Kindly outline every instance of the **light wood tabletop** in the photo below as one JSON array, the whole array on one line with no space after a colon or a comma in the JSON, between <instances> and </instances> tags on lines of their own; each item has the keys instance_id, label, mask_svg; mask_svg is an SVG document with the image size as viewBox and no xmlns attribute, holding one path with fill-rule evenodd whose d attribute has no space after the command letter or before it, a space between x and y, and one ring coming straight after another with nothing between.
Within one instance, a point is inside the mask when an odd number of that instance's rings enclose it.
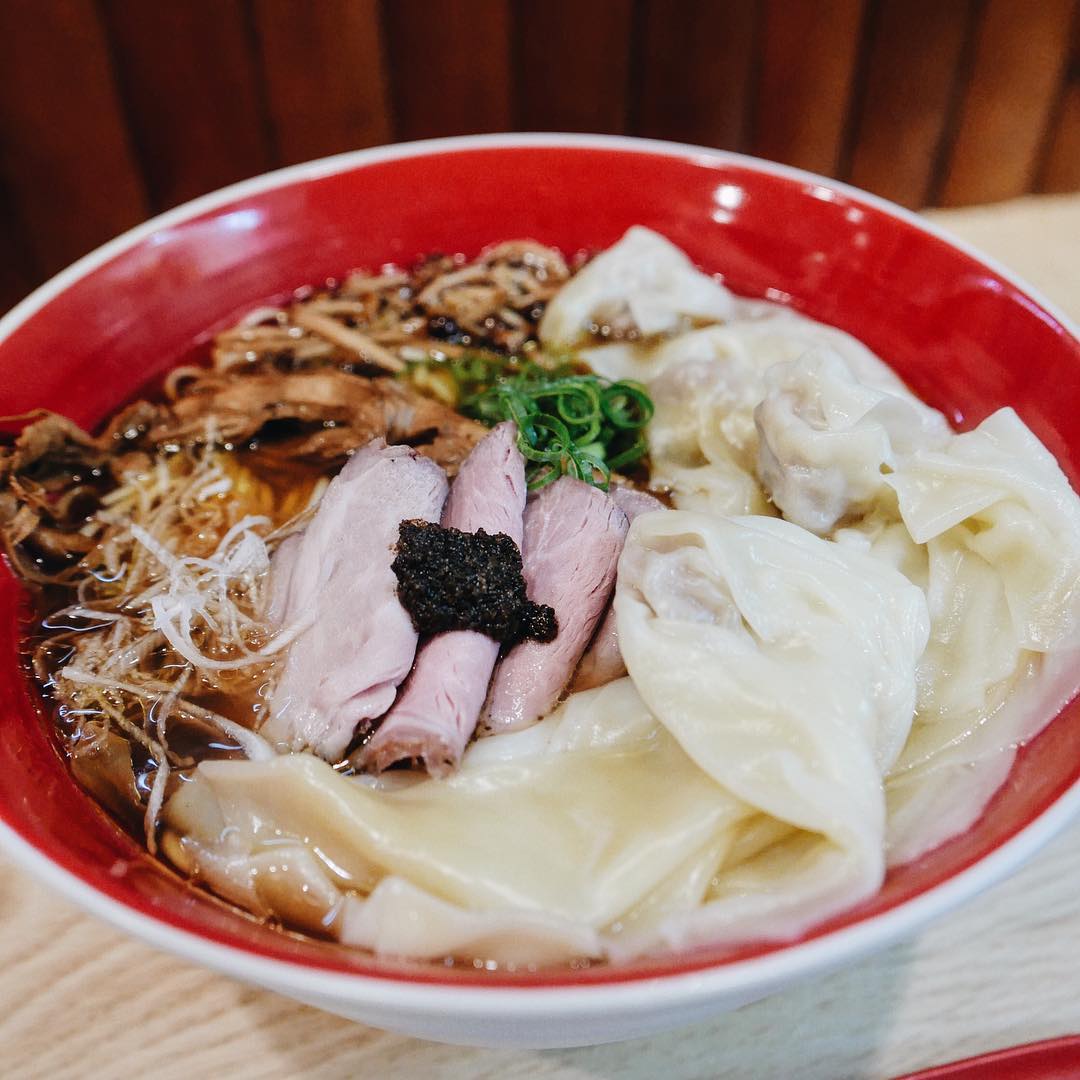
<instances>
[{"instance_id":1,"label":"light wood tabletop","mask_svg":"<svg viewBox=\"0 0 1080 1080\"><path fill-rule=\"evenodd\" d=\"M526 1052L462 1049L382 1033L245 986L144 946L84 915L8 864L0 864L0 1075L7 1077L111 1077L135 1073L157 1077L423 1077L427 1080L532 1077L548 1080L606 1080L610 1078L883 1078L995 1048L1080 1031L1080 825L1075 825L1009 880L906 943L838 973L695 1027L611 1046L559 1051ZM935 220L1014 268L1080 320L1080 196L1028 199L1004 206L937 213Z\"/></svg>"}]
</instances>

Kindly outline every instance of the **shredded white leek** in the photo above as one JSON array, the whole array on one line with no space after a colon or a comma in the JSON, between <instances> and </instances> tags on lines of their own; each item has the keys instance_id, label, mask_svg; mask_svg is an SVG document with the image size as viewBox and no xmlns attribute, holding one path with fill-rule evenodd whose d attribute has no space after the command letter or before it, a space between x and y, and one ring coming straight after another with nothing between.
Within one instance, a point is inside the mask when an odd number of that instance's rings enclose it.
<instances>
[{"instance_id":1,"label":"shredded white leek","mask_svg":"<svg viewBox=\"0 0 1080 1080\"><path fill-rule=\"evenodd\" d=\"M131 475L105 498L95 520L101 540L95 553L101 564L80 582L75 603L49 617L53 626L70 628L50 638L50 644L70 646L70 653L52 679L70 717L93 717L143 746L156 765L144 809L147 847L155 852L157 828L172 770L192 764L169 749L169 729L186 718L211 724L253 760L266 761L276 756L272 747L252 729L197 703L201 694L231 694L236 687L249 691L271 675L273 656L305 628L293 625L273 632L265 623L270 555L275 543L290 530L289 522L276 529L257 481L233 482L239 467L211 449L160 455L145 472Z\"/></svg>"}]
</instances>

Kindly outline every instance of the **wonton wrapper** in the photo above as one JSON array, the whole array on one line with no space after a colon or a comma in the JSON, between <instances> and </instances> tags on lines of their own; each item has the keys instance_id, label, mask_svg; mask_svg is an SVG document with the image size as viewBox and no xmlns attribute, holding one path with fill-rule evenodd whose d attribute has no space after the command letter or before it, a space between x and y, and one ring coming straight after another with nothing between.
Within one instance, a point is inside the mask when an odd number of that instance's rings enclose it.
<instances>
[{"instance_id":1,"label":"wonton wrapper","mask_svg":"<svg viewBox=\"0 0 1080 1080\"><path fill-rule=\"evenodd\" d=\"M939 428L939 441L949 432L943 417L919 403L888 368L850 336L788 312L765 317L737 318L729 323L690 331L653 345L614 344L581 351L581 355L597 372L610 378L635 378L646 383L657 410L648 430L652 485L670 490L677 508L724 514L774 514L756 475L759 453L759 436L754 413L767 394L769 373L779 364L802 363L809 354L828 358L837 370L859 374L846 376L861 392L892 403L893 412L905 410Z\"/></svg>"},{"instance_id":2,"label":"wonton wrapper","mask_svg":"<svg viewBox=\"0 0 1080 1080\"><path fill-rule=\"evenodd\" d=\"M819 348L793 361L774 365L765 373L766 394L753 412L759 439L756 473L784 518L820 535L828 535L842 518L867 512L884 493L887 474L894 471L901 457L921 448L939 448L949 440L951 432L943 415L903 396L870 387L858 381L837 354Z\"/></svg>"},{"instance_id":3,"label":"wonton wrapper","mask_svg":"<svg viewBox=\"0 0 1080 1080\"><path fill-rule=\"evenodd\" d=\"M897 493L901 517L916 543L925 543L949 532L969 550L987 561L1000 574L1018 641L1023 647L1043 652L1077 636L1080 619L1080 502L1054 458L1009 407L988 416L973 432L955 436L943 451L918 451L886 481Z\"/></svg>"},{"instance_id":4,"label":"wonton wrapper","mask_svg":"<svg viewBox=\"0 0 1080 1080\"><path fill-rule=\"evenodd\" d=\"M775 363L795 361L812 350L823 349L836 354L863 385L917 401L896 374L863 344L842 330L817 322L779 305L733 297L733 306L726 316L709 320L718 323L643 342L615 342L581 349L578 354L599 374L611 379L635 379L647 384L667 370L681 363L704 360L734 367L756 378L756 390L743 406L750 411L765 394L759 378Z\"/></svg>"},{"instance_id":5,"label":"wonton wrapper","mask_svg":"<svg viewBox=\"0 0 1080 1080\"><path fill-rule=\"evenodd\" d=\"M758 471L785 517L828 536L841 517L847 524L832 535L841 545L867 553L900 570L926 593L931 625L929 643L917 666L918 701L910 738L888 781L888 862L908 861L971 825L1007 774L1018 744L1034 736L1080 686L1080 669L1075 661L1080 615L1080 503L1056 462L1011 409L1000 410L968 434L951 434L938 412L852 377L835 356L818 352L770 369L764 377L768 392L756 411L760 440Z\"/></svg>"},{"instance_id":6,"label":"wonton wrapper","mask_svg":"<svg viewBox=\"0 0 1080 1080\"><path fill-rule=\"evenodd\" d=\"M543 345L562 347L575 346L589 333L591 325L617 324L648 337L677 330L688 320L719 321L730 317L734 308L734 296L714 279L695 268L684 253L663 236L642 226L632 226L616 244L599 254L563 286L547 306L538 331Z\"/></svg>"},{"instance_id":7,"label":"wonton wrapper","mask_svg":"<svg viewBox=\"0 0 1080 1080\"><path fill-rule=\"evenodd\" d=\"M1032 738L1080 688L1080 502L1054 459L1010 408L994 413L970 433L954 436L943 449L913 452L886 481L897 494L898 513L913 543L925 544L928 570L927 594L931 619L931 641L919 665L919 704L912 735L889 783L890 861L908 860L971 825L1007 774L1019 744Z\"/></svg>"},{"instance_id":8,"label":"wonton wrapper","mask_svg":"<svg viewBox=\"0 0 1080 1080\"><path fill-rule=\"evenodd\" d=\"M460 771L449 779L371 784L343 776L310 755L287 755L269 763L232 761L204 763L168 806L168 823L184 837L185 853L214 887L249 907L278 910L265 893L266 859L293 867L297 850L317 861L328 882L372 896L325 906L326 927L343 940L385 952L434 957L485 947L484 958L529 963L604 952L598 933L651 894L703 847L719 844L749 812L687 758L678 745L650 716L627 678L576 696L535 728L479 743L466 754Z\"/></svg>"},{"instance_id":9,"label":"wonton wrapper","mask_svg":"<svg viewBox=\"0 0 1080 1080\"><path fill-rule=\"evenodd\" d=\"M885 812L882 779L906 741L915 701L915 664L925 645L929 625L923 595L900 574L880 561L822 540L787 522L753 517L730 519L670 511L645 514L633 522L621 562L616 598L619 638L630 675L648 705L689 756L725 789L766 816L798 830L740 864L727 864L711 885L703 906L662 922L657 931L668 946L742 939L752 936L787 937L876 891L883 877Z\"/></svg>"}]
</instances>

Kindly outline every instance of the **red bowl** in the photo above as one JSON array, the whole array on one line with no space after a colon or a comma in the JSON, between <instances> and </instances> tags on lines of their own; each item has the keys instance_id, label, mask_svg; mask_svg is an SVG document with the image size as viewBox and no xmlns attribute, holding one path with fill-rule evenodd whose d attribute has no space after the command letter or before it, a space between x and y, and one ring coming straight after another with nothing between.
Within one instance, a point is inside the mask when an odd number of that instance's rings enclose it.
<instances>
[{"instance_id":1,"label":"red bowl","mask_svg":"<svg viewBox=\"0 0 1080 1080\"><path fill-rule=\"evenodd\" d=\"M10 415L45 406L92 426L246 309L352 269L439 251L471 254L493 241L525 235L567 251L608 246L635 222L660 231L739 294L778 300L855 335L892 365L918 394L964 428L1010 403L1054 453L1076 487L1080 464L1080 343L1063 318L1011 275L901 209L831 181L743 157L641 140L559 136L495 137L431 142L356 153L271 174L190 203L123 236L50 281L0 321L0 413ZM149 940L246 978L378 1023L442 1037L565 1044L630 1034L751 999L791 980L885 944L1013 868L1068 818L1080 801L1080 710L1075 702L1019 753L1007 782L972 829L911 864L891 871L879 895L792 943L701 949L623 966L510 973L390 961L273 930L189 887L149 857L74 784L49 734L49 725L19 659L20 588L7 571L0 573L0 676L4 730L0 745L0 820L8 849L79 902ZM448 1035L438 1017L460 1023ZM466 1034L460 1010L474 1018Z\"/></svg>"}]
</instances>

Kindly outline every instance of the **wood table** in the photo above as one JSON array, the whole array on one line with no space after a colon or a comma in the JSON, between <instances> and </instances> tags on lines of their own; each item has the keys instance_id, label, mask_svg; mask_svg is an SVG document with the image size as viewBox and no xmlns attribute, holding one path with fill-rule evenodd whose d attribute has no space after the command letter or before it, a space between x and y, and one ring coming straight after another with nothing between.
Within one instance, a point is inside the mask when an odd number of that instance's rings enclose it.
<instances>
[{"instance_id":1,"label":"wood table","mask_svg":"<svg viewBox=\"0 0 1080 1080\"><path fill-rule=\"evenodd\" d=\"M621 1044L565 1051L519 1052L455 1048L381 1033L223 978L132 941L78 911L5 863L0 882L0 1075L7 1077L112 1077L136 1073L156 1077L319 1077L528 1078L570 1080L722 1078L879 1078L1025 1041L1080 1031L1080 828L1079 824L1058 838L1017 875L914 939L848 969L695 1027ZM936 221L1010 265L1080 321L1080 196L1028 199L996 207L936 213Z\"/></svg>"}]
</instances>

